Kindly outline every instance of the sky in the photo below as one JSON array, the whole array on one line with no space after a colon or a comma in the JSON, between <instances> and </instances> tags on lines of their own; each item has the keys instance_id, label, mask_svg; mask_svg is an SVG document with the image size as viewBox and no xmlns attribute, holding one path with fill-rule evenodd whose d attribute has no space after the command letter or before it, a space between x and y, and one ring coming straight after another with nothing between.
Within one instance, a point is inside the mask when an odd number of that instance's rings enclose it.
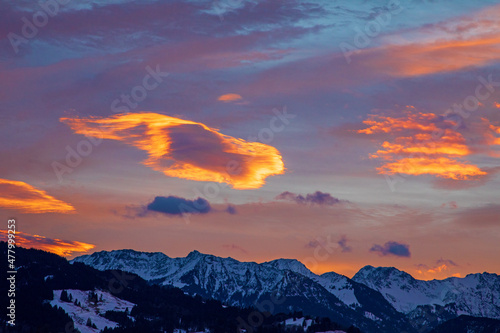
<instances>
[{"instance_id":1,"label":"sky","mask_svg":"<svg viewBox=\"0 0 500 333\"><path fill-rule=\"evenodd\" d=\"M480 272L500 273L500 47L500 5L494 1L410 0L372 1L241 0L101 1L50 0L39 2L23 1L0 1L0 214L4 221L0 232L6 240L8 219L15 219L17 245L44 249L69 258L102 250L132 249L183 257L193 250L243 261L263 262L279 258L296 258L317 274L332 271L351 277L364 265L396 267L419 279L440 279Z\"/></svg>"}]
</instances>

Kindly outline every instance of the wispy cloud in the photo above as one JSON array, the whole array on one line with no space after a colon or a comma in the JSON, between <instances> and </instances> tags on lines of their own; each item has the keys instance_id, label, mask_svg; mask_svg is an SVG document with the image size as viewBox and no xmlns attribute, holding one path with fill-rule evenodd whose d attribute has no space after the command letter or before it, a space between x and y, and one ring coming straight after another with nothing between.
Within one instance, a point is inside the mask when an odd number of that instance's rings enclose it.
<instances>
[{"instance_id":1,"label":"wispy cloud","mask_svg":"<svg viewBox=\"0 0 500 333\"><path fill-rule=\"evenodd\" d=\"M14 209L26 213L71 213L75 211L74 207L67 203L57 199L48 194L44 191L36 188L24 182L2 179L0 179L0 207L8 209Z\"/></svg>"},{"instance_id":2,"label":"wispy cloud","mask_svg":"<svg viewBox=\"0 0 500 333\"><path fill-rule=\"evenodd\" d=\"M352 251L352 247L347 245L347 238L344 234L344 237L343 235L339 241L338 240L338 244L340 247L342 252L350 252Z\"/></svg>"},{"instance_id":3,"label":"wispy cloud","mask_svg":"<svg viewBox=\"0 0 500 333\"><path fill-rule=\"evenodd\" d=\"M460 266L452 260L448 259L444 259L440 258L442 259L436 260L435 265L429 266L425 264L420 264L416 265L417 269L416 272L418 277L431 278L435 278L442 275L446 276L450 276L460 277L460 273L451 273L452 268Z\"/></svg>"},{"instance_id":4,"label":"wispy cloud","mask_svg":"<svg viewBox=\"0 0 500 333\"><path fill-rule=\"evenodd\" d=\"M32 235L22 232L16 231L16 244L21 247L38 249L54 253L58 255L66 257L75 254L80 254L85 253L93 249L96 245L82 242L48 238L40 235ZM0 229L0 234L7 239L7 231Z\"/></svg>"},{"instance_id":5,"label":"wispy cloud","mask_svg":"<svg viewBox=\"0 0 500 333\"><path fill-rule=\"evenodd\" d=\"M221 247L227 250L235 251L239 251L246 254L249 252L243 248L242 247L235 244L225 244Z\"/></svg>"},{"instance_id":6,"label":"wispy cloud","mask_svg":"<svg viewBox=\"0 0 500 333\"><path fill-rule=\"evenodd\" d=\"M283 200L292 201L301 204L305 204L328 205L333 205L341 202L342 201L334 197L330 194L319 191L314 192L305 196L286 191L275 197L276 200Z\"/></svg>"},{"instance_id":7,"label":"wispy cloud","mask_svg":"<svg viewBox=\"0 0 500 333\"><path fill-rule=\"evenodd\" d=\"M365 62L371 67L394 76L403 77L419 76L438 73L457 71L472 67L480 67L489 65L500 61L500 37L497 32L500 27L499 15L500 11L500 5L495 5L470 15L465 16L423 27L411 31L411 42L402 43L400 38L398 44L388 44L364 51L366 57Z\"/></svg>"},{"instance_id":8,"label":"wispy cloud","mask_svg":"<svg viewBox=\"0 0 500 333\"><path fill-rule=\"evenodd\" d=\"M319 237L315 239L308 242L305 246L305 248L309 248L326 247L330 248L333 243L335 248L340 248L340 251L344 253L351 252L352 252L352 247L347 245L348 240L346 236L344 234L339 240L335 242L335 241L331 242L329 236L326 240Z\"/></svg>"}]
</instances>

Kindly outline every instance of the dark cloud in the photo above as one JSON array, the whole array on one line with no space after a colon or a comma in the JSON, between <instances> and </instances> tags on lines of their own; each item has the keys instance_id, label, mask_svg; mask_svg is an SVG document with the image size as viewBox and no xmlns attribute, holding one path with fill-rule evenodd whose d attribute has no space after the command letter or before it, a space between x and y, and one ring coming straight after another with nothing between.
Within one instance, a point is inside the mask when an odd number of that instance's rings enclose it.
<instances>
[{"instance_id":1,"label":"dark cloud","mask_svg":"<svg viewBox=\"0 0 500 333\"><path fill-rule=\"evenodd\" d=\"M285 191L274 198L277 200L284 200L293 201L300 204L305 204L310 203L308 204L327 205L333 205L341 202L339 199L332 196L328 193L320 192L322 191L317 191L311 194L308 194L304 197L303 195L297 194L287 191Z\"/></svg>"},{"instance_id":2,"label":"dark cloud","mask_svg":"<svg viewBox=\"0 0 500 333\"><path fill-rule=\"evenodd\" d=\"M404 244L393 241L388 241L390 242L386 242L383 246L376 244L371 247L370 252L374 252L380 254L378 255L383 256L392 255L402 257L410 257L411 255L409 248L409 245Z\"/></svg>"},{"instance_id":3,"label":"dark cloud","mask_svg":"<svg viewBox=\"0 0 500 333\"><path fill-rule=\"evenodd\" d=\"M158 195L151 203L146 206L146 210L168 214L173 215L192 214L190 213L198 214L202 214L207 213L211 211L211 207L209 202L202 198L198 198L195 200L190 200L174 196L163 197Z\"/></svg>"},{"instance_id":4,"label":"dark cloud","mask_svg":"<svg viewBox=\"0 0 500 333\"><path fill-rule=\"evenodd\" d=\"M447 259L442 259L442 258L436 261L437 266L438 265L443 265L443 264L448 266L452 266L456 267L459 266L458 264L451 260Z\"/></svg>"},{"instance_id":5,"label":"dark cloud","mask_svg":"<svg viewBox=\"0 0 500 333\"><path fill-rule=\"evenodd\" d=\"M340 245L341 251L342 252L351 252L352 250L352 248L351 247L347 245L347 240L346 236L342 236L340 240L338 242L339 247Z\"/></svg>"}]
</instances>

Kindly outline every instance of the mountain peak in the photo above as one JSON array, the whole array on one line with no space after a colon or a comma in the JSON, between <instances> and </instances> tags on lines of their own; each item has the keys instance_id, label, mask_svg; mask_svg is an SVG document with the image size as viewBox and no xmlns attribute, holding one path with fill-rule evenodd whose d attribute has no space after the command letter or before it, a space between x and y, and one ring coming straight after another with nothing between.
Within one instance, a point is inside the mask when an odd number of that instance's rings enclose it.
<instances>
[{"instance_id":1,"label":"mountain peak","mask_svg":"<svg viewBox=\"0 0 500 333\"><path fill-rule=\"evenodd\" d=\"M187 257L197 257L202 255L202 253L197 250L194 250L190 252Z\"/></svg>"},{"instance_id":2,"label":"mountain peak","mask_svg":"<svg viewBox=\"0 0 500 333\"><path fill-rule=\"evenodd\" d=\"M202 253L197 250L193 250L184 258L193 260L191 259L203 258L207 258L214 257L213 255L209 254Z\"/></svg>"},{"instance_id":3,"label":"mountain peak","mask_svg":"<svg viewBox=\"0 0 500 333\"><path fill-rule=\"evenodd\" d=\"M409 274L394 267L376 267L369 265L367 265L362 268L354 275L353 280L358 282L362 282L367 279L373 280L377 278L385 280L391 278L396 278L408 280L414 280L414 278Z\"/></svg>"},{"instance_id":4,"label":"mountain peak","mask_svg":"<svg viewBox=\"0 0 500 333\"><path fill-rule=\"evenodd\" d=\"M279 270L288 270L308 276L311 274L313 274L304 264L299 261L295 259L286 259L282 258L280 259L276 259L271 261L265 262L262 265L269 267L272 267Z\"/></svg>"}]
</instances>

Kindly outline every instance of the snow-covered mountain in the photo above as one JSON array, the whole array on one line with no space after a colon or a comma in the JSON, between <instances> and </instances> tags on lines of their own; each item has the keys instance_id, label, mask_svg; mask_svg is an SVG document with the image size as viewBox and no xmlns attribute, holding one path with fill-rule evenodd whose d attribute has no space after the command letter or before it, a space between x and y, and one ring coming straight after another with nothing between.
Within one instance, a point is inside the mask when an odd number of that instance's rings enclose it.
<instances>
[{"instance_id":1,"label":"snow-covered mountain","mask_svg":"<svg viewBox=\"0 0 500 333\"><path fill-rule=\"evenodd\" d=\"M410 275L395 268L365 266L352 279L378 291L400 312L419 317L418 313L428 312L446 315L465 315L500 319L500 276L488 273L476 274L470 274L463 278L452 277L442 280L423 281L415 279Z\"/></svg>"},{"instance_id":2,"label":"snow-covered mountain","mask_svg":"<svg viewBox=\"0 0 500 333\"><path fill-rule=\"evenodd\" d=\"M72 262L80 262L101 270L113 270L117 269L132 272L151 282L164 285L170 285L180 288L190 295L199 295L203 297L216 299L233 306L258 306L264 311L300 311L317 315L327 316L342 323L354 323L370 331L402 331L410 328L407 319L399 313L377 292L344 276L332 272L319 276L311 272L300 261L289 259L279 259L259 264L252 262L240 262L231 258L223 258L194 251L184 258L171 258L161 253L147 253L130 250L104 251L75 258Z\"/></svg>"},{"instance_id":3,"label":"snow-covered mountain","mask_svg":"<svg viewBox=\"0 0 500 333\"><path fill-rule=\"evenodd\" d=\"M130 250L104 251L75 258L73 262L80 262L101 270L122 270L134 273L153 283L178 287L189 294L216 299L233 306L256 306L263 311L301 311L316 315L326 315L342 323L354 323L369 332L416 331L423 332L459 315L494 318L500 318L500 276L493 274L471 274L464 278L451 278L444 280L423 281L414 279L411 275L393 268L365 266L352 279L334 272L317 275L310 271L299 261L291 259L279 259L259 264L252 262L240 262L231 258L223 258L194 251L184 258L171 258L162 253L147 253Z\"/></svg>"},{"instance_id":4,"label":"snow-covered mountain","mask_svg":"<svg viewBox=\"0 0 500 333\"><path fill-rule=\"evenodd\" d=\"M72 302L61 301L61 296L62 290L54 290L53 299L49 302L53 306L61 307L72 319L74 323L74 328L83 333L95 333L107 327L114 328L118 326L118 324L104 317L106 311L116 311L121 312L130 311L136 304L121 299L107 292L99 290L93 290L100 296L98 302L92 303L88 297L88 291L77 290L73 289L65 290L73 301L78 301L78 306ZM91 323L96 325L96 328L88 327L86 322L90 319ZM72 329L66 331L75 331Z\"/></svg>"}]
</instances>

